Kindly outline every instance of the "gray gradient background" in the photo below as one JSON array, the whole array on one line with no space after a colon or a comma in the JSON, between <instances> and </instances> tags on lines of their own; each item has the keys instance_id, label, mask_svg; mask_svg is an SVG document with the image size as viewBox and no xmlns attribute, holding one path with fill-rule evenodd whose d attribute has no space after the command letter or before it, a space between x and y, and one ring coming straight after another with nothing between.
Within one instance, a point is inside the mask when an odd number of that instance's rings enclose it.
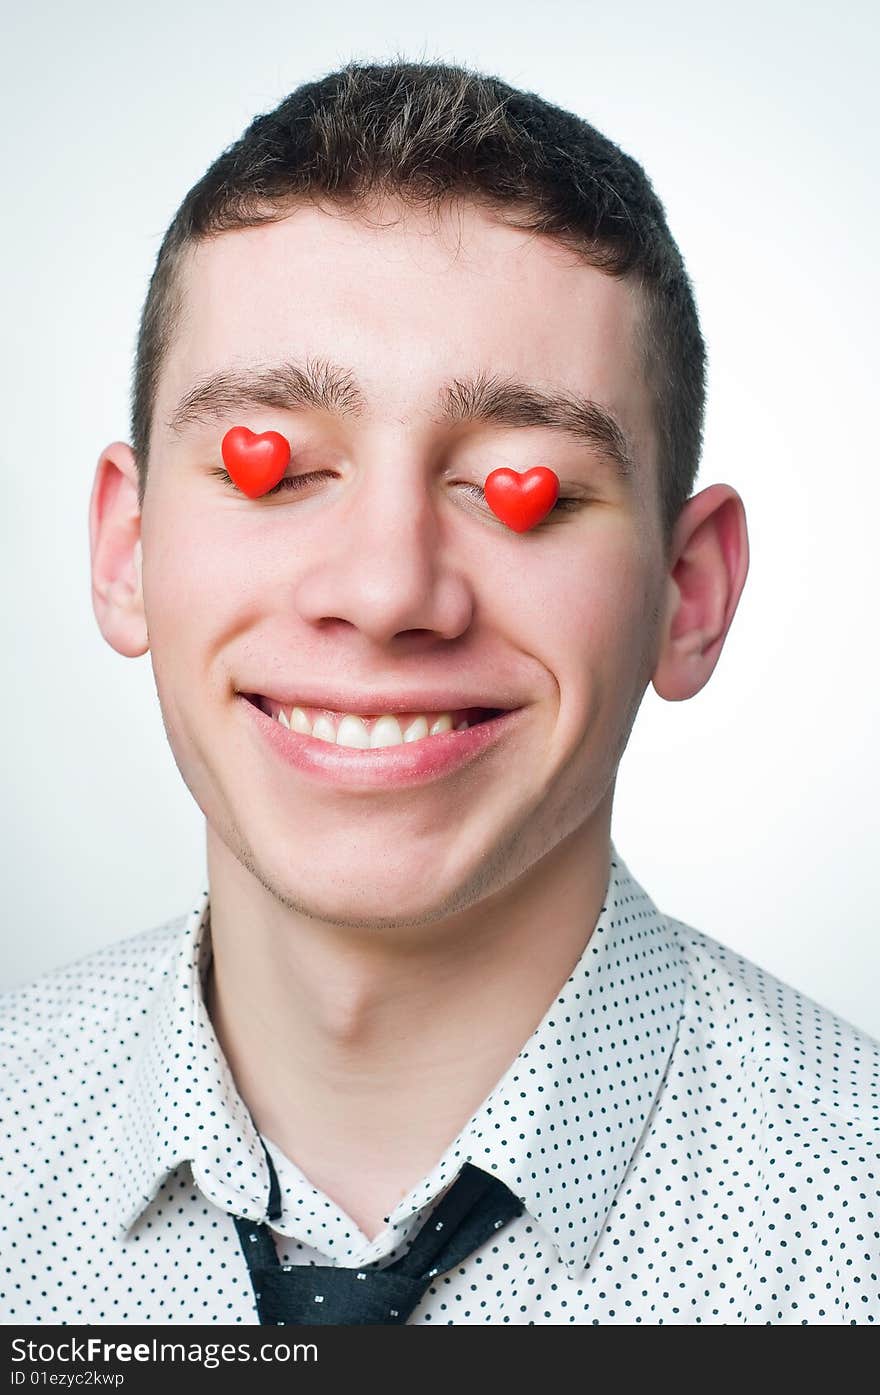
<instances>
[{"instance_id":1,"label":"gray gradient background","mask_svg":"<svg viewBox=\"0 0 880 1395\"><path fill-rule=\"evenodd\" d=\"M643 163L659 192L693 278L711 360L706 444L697 487L730 482L746 501L752 560L745 591L715 674L695 700L669 705L649 688L619 775L613 835L622 856L662 909L727 943L878 1037L878 978L877 518L880 505L874 382L880 232L876 183L878 27L874 5L742 4L449 3L442 6L255 3L91 3L7 11L0 97L6 147L3 210L3 614L4 906L0 983L11 983L184 912L204 882L203 818L179 776L164 735L148 657L125 661L102 641L90 605L87 507L97 454L109 440L128 437L129 378L138 316L162 234L184 193L225 145L292 88L349 60L394 57L462 61L581 113Z\"/></svg>"}]
</instances>

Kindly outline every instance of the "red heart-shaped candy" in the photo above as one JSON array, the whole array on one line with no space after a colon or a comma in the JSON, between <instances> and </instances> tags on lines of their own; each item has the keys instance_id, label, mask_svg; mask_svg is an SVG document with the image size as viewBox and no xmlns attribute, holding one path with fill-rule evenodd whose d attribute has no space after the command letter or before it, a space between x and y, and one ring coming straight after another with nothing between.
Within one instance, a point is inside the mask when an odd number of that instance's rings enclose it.
<instances>
[{"instance_id":1,"label":"red heart-shaped candy","mask_svg":"<svg viewBox=\"0 0 880 1395\"><path fill-rule=\"evenodd\" d=\"M484 494L491 509L504 523L517 532L524 532L539 523L553 508L559 493L559 478L550 468L538 466L521 474L505 466L493 470L487 477L484 487Z\"/></svg>"},{"instance_id":2,"label":"red heart-shaped candy","mask_svg":"<svg viewBox=\"0 0 880 1395\"><path fill-rule=\"evenodd\" d=\"M244 426L235 426L228 430L222 439L221 452L225 467L236 486L251 498L259 497L275 486L283 476L290 460L290 445L285 437L273 430L257 435Z\"/></svg>"}]
</instances>

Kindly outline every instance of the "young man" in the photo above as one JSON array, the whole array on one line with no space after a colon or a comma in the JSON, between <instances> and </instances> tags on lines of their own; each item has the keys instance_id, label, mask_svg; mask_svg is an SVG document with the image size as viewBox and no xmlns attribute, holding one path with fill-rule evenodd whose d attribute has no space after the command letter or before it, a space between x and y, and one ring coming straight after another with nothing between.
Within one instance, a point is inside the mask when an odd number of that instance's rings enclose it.
<instances>
[{"instance_id":1,"label":"young man","mask_svg":"<svg viewBox=\"0 0 880 1395\"><path fill-rule=\"evenodd\" d=\"M114 441L99 458L90 513L94 607L104 638L123 656L150 654L166 731L181 774L206 817L208 884L189 914L7 995L10 1184L4 1201L3 1303L10 1320L73 1323L779 1323L877 1320L876 1141L869 1117L876 1044L722 946L658 910L617 853L610 831L616 772L648 682L670 702L699 693L715 669L747 576L744 504L731 486L715 484L691 498L701 443L705 357L690 285L661 208L641 168L582 120L494 80L445 65L348 65L261 116L188 194L164 240L143 313L136 367L131 445ZM482 488L494 468L558 475L559 501L537 526L516 532L489 508ZM251 497L226 470L221 444L237 425L290 442L290 462L277 486Z\"/></svg>"}]
</instances>

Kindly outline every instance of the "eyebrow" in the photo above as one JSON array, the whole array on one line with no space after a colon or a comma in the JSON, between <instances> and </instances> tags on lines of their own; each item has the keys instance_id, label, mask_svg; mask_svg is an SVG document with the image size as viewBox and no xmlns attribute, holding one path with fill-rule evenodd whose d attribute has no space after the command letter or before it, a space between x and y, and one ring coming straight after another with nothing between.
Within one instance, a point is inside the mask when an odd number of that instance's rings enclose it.
<instances>
[{"instance_id":1,"label":"eyebrow","mask_svg":"<svg viewBox=\"0 0 880 1395\"><path fill-rule=\"evenodd\" d=\"M514 377L501 378L484 372L446 382L439 393L437 414L431 420L438 426L472 422L491 423L515 427L546 427L564 432L581 444L594 448L610 463L619 479L630 484L634 473L633 456L623 429L609 410L585 396L569 390L548 390ZM180 399L166 425L170 432L181 436L190 425L224 417L245 407L265 406L280 410L313 408L343 419L359 419L367 410L368 402L350 370L326 360L312 360L302 363L292 362L243 370L223 370L198 381Z\"/></svg>"}]
</instances>

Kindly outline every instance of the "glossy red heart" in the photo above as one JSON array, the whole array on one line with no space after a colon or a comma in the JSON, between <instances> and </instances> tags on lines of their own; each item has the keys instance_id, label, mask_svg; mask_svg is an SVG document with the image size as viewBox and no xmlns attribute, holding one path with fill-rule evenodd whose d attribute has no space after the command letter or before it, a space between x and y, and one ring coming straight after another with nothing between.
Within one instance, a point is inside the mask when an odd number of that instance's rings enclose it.
<instances>
[{"instance_id":1,"label":"glossy red heart","mask_svg":"<svg viewBox=\"0 0 880 1395\"><path fill-rule=\"evenodd\" d=\"M524 532L539 523L553 508L559 493L559 480L555 472L546 467L537 466L523 473L504 467L497 468L488 474L484 487L485 497L491 509L504 523L517 532Z\"/></svg>"},{"instance_id":2,"label":"glossy red heart","mask_svg":"<svg viewBox=\"0 0 880 1395\"><path fill-rule=\"evenodd\" d=\"M290 445L285 437L274 431L256 434L243 425L228 429L222 440L221 451L225 467L236 486L251 498L259 497L275 486L285 473L290 460Z\"/></svg>"}]
</instances>

